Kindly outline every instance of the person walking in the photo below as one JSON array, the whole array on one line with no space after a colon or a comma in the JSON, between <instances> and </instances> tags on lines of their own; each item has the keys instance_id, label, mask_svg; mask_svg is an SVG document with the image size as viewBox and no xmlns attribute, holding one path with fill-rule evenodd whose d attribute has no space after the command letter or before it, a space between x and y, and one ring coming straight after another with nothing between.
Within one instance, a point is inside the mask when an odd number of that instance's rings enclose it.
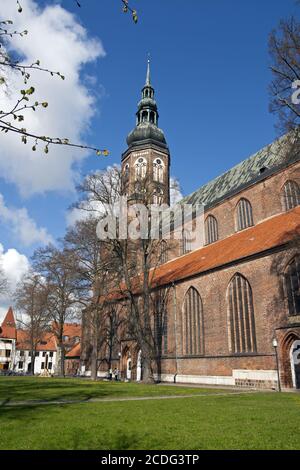
<instances>
[{"instance_id":1,"label":"person walking","mask_svg":"<svg viewBox=\"0 0 300 470\"><path fill-rule=\"evenodd\" d=\"M116 369L115 367L114 372L115 381L118 381L119 371L117 367Z\"/></svg>"}]
</instances>

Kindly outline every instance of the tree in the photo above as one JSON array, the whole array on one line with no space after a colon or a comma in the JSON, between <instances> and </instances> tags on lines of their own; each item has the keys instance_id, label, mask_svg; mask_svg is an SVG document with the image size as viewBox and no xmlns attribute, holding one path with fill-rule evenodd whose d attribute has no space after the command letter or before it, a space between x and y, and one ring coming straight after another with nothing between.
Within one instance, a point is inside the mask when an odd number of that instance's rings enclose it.
<instances>
[{"instance_id":1,"label":"tree","mask_svg":"<svg viewBox=\"0 0 300 470\"><path fill-rule=\"evenodd\" d=\"M18 320L18 322L25 334L25 341L29 346L31 353L31 366L30 371L32 375L34 375L35 367L35 357L38 345L42 341L45 334L49 329L49 319L48 300L49 292L47 286L40 275L31 270L22 278L22 279L18 285L15 294L16 305L22 316Z\"/></svg>"},{"instance_id":2,"label":"tree","mask_svg":"<svg viewBox=\"0 0 300 470\"><path fill-rule=\"evenodd\" d=\"M126 319L124 313L126 306L121 303L107 303L106 306L105 336L106 342L106 346L108 353L107 361L109 370L111 369L113 360L120 351L120 347L121 334L120 336L121 328L125 325Z\"/></svg>"},{"instance_id":3,"label":"tree","mask_svg":"<svg viewBox=\"0 0 300 470\"><path fill-rule=\"evenodd\" d=\"M55 76L65 81L65 76L59 72L51 70L42 66L38 58L33 64L21 64L19 60L12 57L7 50L7 41L14 36L23 36L29 34L28 30L16 31L11 20L0 20L0 86L4 91L4 87L8 85L7 76L11 73L19 74L22 78L24 83L24 89L20 90L20 95L14 104L10 109L0 109L0 129L4 134L9 133L13 133L19 136L24 144L31 142L33 151L36 151L39 144L43 144L44 152L48 154L50 145L61 145L75 148L86 149L95 151L98 156L102 155L106 156L109 154L108 150L86 145L80 145L70 142L67 137L56 137L44 135L37 135L25 127L26 114L30 111L36 111L37 108L48 108L48 101L39 102L33 99L35 88L31 83L31 75L32 71L37 71L48 74L51 78ZM18 13L22 13L22 7L17 0Z\"/></svg>"},{"instance_id":4,"label":"tree","mask_svg":"<svg viewBox=\"0 0 300 470\"><path fill-rule=\"evenodd\" d=\"M76 271L81 281L78 285L79 288L76 294L77 299L84 310L83 319L85 330L89 332L89 340L91 364L91 377L93 381L97 379L99 353L103 347L107 339L107 323L109 323L109 319L106 315L104 298L108 295L108 287L113 281L115 274L111 264L107 258L101 256L102 243L97 236L96 229L98 219L90 215L87 219L79 221L73 227L69 229L65 237L65 249L72 254L75 264Z\"/></svg>"},{"instance_id":5,"label":"tree","mask_svg":"<svg viewBox=\"0 0 300 470\"><path fill-rule=\"evenodd\" d=\"M108 238L103 238L109 263L113 266L118 277L118 283L114 283L114 287L110 285L110 293L116 297L127 301L126 321L131 336L137 343L142 352L142 359L143 381L149 382L154 380L153 362L157 357L157 344L154 333L153 297L155 296L153 281L155 275L156 267L161 263L166 251L171 248L171 242L166 245L163 239L153 237L150 224L146 223L146 231L138 238L122 238L109 233L109 226L107 232ZM115 216L116 208L122 195L122 177L121 170L116 166L88 177L80 189L86 194L86 200L79 205L83 210L94 211L101 207L104 222L107 216ZM147 212L153 200L154 190L152 183L146 178L141 178L137 187L137 198L140 206L136 206L131 202L124 209L129 216L125 229L127 234L128 226L134 223L141 227L145 213L140 212L142 204ZM148 222L148 211L146 217Z\"/></svg>"},{"instance_id":6,"label":"tree","mask_svg":"<svg viewBox=\"0 0 300 470\"><path fill-rule=\"evenodd\" d=\"M271 99L270 110L278 116L278 127L280 131L291 131L299 132L300 116L300 41L300 23L293 16L289 19L280 21L279 27L271 32L269 40L269 51L272 62L271 69L273 77L269 90Z\"/></svg>"},{"instance_id":7,"label":"tree","mask_svg":"<svg viewBox=\"0 0 300 470\"><path fill-rule=\"evenodd\" d=\"M60 72L54 71L42 66L38 58L33 64L20 64L20 60L15 60L7 51L7 41L14 36L18 36L22 37L30 33L27 29L20 31L13 29L13 20L0 20L0 86L4 87L7 83L7 75L11 72L16 72L22 76L24 83L24 89L20 90L20 95L11 109L0 110L0 130L4 133L13 133L20 136L23 143L26 144L30 141L32 142L32 150L36 151L39 144L43 144L44 152L48 154L50 145L61 145L75 148L91 150L95 151L98 156L102 155L106 157L109 153L107 149L101 149L94 146L74 144L66 137L56 137L44 135L38 135L32 132L24 126L26 115L28 111L36 111L38 107L48 108L48 101L39 102L33 99L35 91L35 87L30 84L31 80L31 72L35 70L40 72L49 74L49 76L56 76L65 81L65 76ZM138 20L137 11L131 7L128 0L120 0L123 5L123 13L131 12L133 20L136 24ZM16 2L18 12L22 13L23 9L19 1ZM81 4L76 0L75 2L80 8Z\"/></svg>"},{"instance_id":8,"label":"tree","mask_svg":"<svg viewBox=\"0 0 300 470\"><path fill-rule=\"evenodd\" d=\"M129 0L121 0L121 2L123 5L123 12L126 13L130 12L132 14L132 18L135 24L138 20L137 11L134 9L133 9L129 3ZM74 0L78 7L81 7L81 3L77 0Z\"/></svg>"},{"instance_id":9,"label":"tree","mask_svg":"<svg viewBox=\"0 0 300 470\"><path fill-rule=\"evenodd\" d=\"M35 270L43 277L48 289L48 301L49 319L52 323L51 325L53 333L56 337L57 343L57 374L64 377L64 327L66 322L74 319L78 314L78 293L82 284L82 280L79 274L76 270L77 265L74 255L66 249L60 249L50 245L49 246L36 250L33 256L33 265Z\"/></svg>"}]
</instances>

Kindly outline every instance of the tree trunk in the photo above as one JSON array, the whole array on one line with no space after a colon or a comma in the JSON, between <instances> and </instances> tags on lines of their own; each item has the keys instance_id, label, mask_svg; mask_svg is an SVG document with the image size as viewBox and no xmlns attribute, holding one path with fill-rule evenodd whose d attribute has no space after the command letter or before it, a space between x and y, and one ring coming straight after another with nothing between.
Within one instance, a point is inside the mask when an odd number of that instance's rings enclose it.
<instances>
[{"instance_id":1,"label":"tree trunk","mask_svg":"<svg viewBox=\"0 0 300 470\"><path fill-rule=\"evenodd\" d=\"M59 376L64 377L64 349L63 344L61 344L57 346L57 352L56 371L56 375Z\"/></svg>"},{"instance_id":2,"label":"tree trunk","mask_svg":"<svg viewBox=\"0 0 300 470\"><path fill-rule=\"evenodd\" d=\"M91 380L95 381L97 380L98 364L97 365L98 360L97 341L96 342L94 338L93 344L91 356Z\"/></svg>"},{"instance_id":3,"label":"tree trunk","mask_svg":"<svg viewBox=\"0 0 300 470\"><path fill-rule=\"evenodd\" d=\"M154 383L154 378L151 363L151 359L145 355L143 356L142 365L142 381L145 383Z\"/></svg>"},{"instance_id":4,"label":"tree trunk","mask_svg":"<svg viewBox=\"0 0 300 470\"><path fill-rule=\"evenodd\" d=\"M33 377L35 370L35 350L32 349L31 352L31 366L30 375L32 375Z\"/></svg>"}]
</instances>

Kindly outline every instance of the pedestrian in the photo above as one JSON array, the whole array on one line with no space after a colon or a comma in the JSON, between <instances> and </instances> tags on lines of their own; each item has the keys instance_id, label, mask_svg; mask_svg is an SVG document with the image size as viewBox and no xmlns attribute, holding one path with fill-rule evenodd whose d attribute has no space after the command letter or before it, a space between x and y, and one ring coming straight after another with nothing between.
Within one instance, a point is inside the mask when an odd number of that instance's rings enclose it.
<instances>
[{"instance_id":1,"label":"pedestrian","mask_svg":"<svg viewBox=\"0 0 300 470\"><path fill-rule=\"evenodd\" d=\"M109 370L109 379L111 382L112 378L113 372L111 367Z\"/></svg>"},{"instance_id":2,"label":"pedestrian","mask_svg":"<svg viewBox=\"0 0 300 470\"><path fill-rule=\"evenodd\" d=\"M114 371L115 381L118 381L119 372L118 368L115 368Z\"/></svg>"}]
</instances>

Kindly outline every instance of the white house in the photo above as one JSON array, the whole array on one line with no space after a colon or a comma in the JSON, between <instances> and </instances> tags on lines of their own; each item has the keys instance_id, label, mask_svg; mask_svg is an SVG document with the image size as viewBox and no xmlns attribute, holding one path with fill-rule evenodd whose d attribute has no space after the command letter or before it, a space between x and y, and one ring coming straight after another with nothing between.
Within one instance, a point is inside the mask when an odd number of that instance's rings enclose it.
<instances>
[{"instance_id":1,"label":"white house","mask_svg":"<svg viewBox=\"0 0 300 470\"><path fill-rule=\"evenodd\" d=\"M9 370L21 373L30 373L32 367L31 344L28 336L28 332L17 328L12 308L10 307L0 327L0 370ZM53 374L56 372L57 358L57 343L55 334L50 331L44 333L36 348L35 354L34 373L38 375L43 374ZM64 325L64 334L63 339L66 352L70 351L76 345L80 343L81 337L81 325L73 323L68 323ZM52 330L55 330L55 324L52 324Z\"/></svg>"}]
</instances>

